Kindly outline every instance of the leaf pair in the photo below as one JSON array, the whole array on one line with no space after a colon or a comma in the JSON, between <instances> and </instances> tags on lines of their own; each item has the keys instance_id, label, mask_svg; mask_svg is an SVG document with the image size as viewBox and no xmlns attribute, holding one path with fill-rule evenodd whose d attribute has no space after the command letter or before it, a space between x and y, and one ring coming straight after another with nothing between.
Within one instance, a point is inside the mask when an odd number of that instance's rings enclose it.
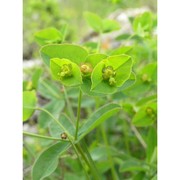
<instances>
[{"instance_id":1,"label":"leaf pair","mask_svg":"<svg viewBox=\"0 0 180 180\"><path fill-rule=\"evenodd\" d=\"M120 28L120 26L118 22L114 20L107 19L103 19L99 16L96 14L89 12L85 12L85 18L87 22L96 32L101 33L106 33L111 32L117 30L121 29Z\"/></svg>"},{"instance_id":2,"label":"leaf pair","mask_svg":"<svg viewBox=\"0 0 180 180\"><path fill-rule=\"evenodd\" d=\"M35 39L36 41L40 46L48 44L56 43L60 43L62 40L63 36L61 32L54 28L48 28L44 29L38 32L36 32L34 36L35 36Z\"/></svg>"}]
</instances>

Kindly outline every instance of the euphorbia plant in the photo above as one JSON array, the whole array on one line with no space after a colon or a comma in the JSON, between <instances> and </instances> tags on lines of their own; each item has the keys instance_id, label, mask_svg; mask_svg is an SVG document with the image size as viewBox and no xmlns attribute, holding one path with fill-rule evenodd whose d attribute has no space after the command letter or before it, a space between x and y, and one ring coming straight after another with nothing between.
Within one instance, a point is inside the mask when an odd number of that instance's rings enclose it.
<instances>
[{"instance_id":1,"label":"euphorbia plant","mask_svg":"<svg viewBox=\"0 0 180 180\"><path fill-rule=\"evenodd\" d=\"M147 41L149 46L153 44L155 39L151 38L153 26L146 26L147 20L152 21L150 13L146 13L134 19L133 25L134 33L128 38L135 41L136 46L121 46L116 49L108 50L103 52L101 48L101 38L103 34L119 29L119 24L113 20L103 19L94 14L88 12L84 14L88 23L98 35L96 46L92 52L85 44L80 46L68 43L63 43L65 37L62 30L59 32L53 28L48 28L39 32L35 36L36 40L41 46L40 53L43 61L46 67L42 70L46 73L46 78L40 79L38 88L38 81L41 71L37 69L33 74L33 78L23 83L24 90L23 94L24 108L23 118L24 122L31 116L35 110L41 111L37 118L38 134L24 132L24 135L46 140L48 143L41 148L49 146L38 157L35 161L32 170L32 179L35 180L43 179L48 176L53 172L52 179L56 173L59 159L66 163L70 160L74 163L78 164L84 172L84 179L103 179L105 175L112 180L127 178L128 172L132 179L139 179L155 177L156 171L157 144L156 141L156 122L157 108L155 91L156 81L156 72L157 64L153 62L151 52L144 54L146 47L142 44L144 50L138 49L137 44L141 41ZM38 100L39 94L48 99L48 103L41 106ZM132 71L133 63L133 59L135 60L137 80L134 72ZM68 174L70 171L66 169L71 163L60 167ZM97 148L101 151L97 154L92 151ZM97 156L104 157L97 161ZM143 59L149 57L148 62ZM126 154L121 154L121 149ZM75 167L72 172L77 172ZM134 84L133 88L127 88ZM80 178L78 172L76 177ZM123 38L120 35L117 39ZM98 163L103 163L102 167ZM101 145L102 138L104 142ZM82 170L78 171L82 174ZM102 122L111 119L104 123ZM117 147L113 146L115 143Z\"/></svg>"},{"instance_id":2,"label":"euphorbia plant","mask_svg":"<svg viewBox=\"0 0 180 180\"><path fill-rule=\"evenodd\" d=\"M40 155L33 166L32 176L34 180L38 180L49 175L55 169L59 155L71 147L73 147L75 152L81 163L85 162L89 168L95 180L96 179L101 179L94 163L92 160L85 143L83 137L95 128L101 123L119 111L120 107L119 105L114 103L106 104L102 107L101 107L84 122L83 125L79 126L80 122L81 104L83 94L87 94L91 96L104 96L115 92L127 81L131 74L133 62L130 56L124 55L109 56L102 54L90 54L81 46L69 44L62 44L58 45L47 45L41 48L41 54L43 61L47 64L50 69L53 79L57 81L64 86L64 92L67 86L79 88L79 94L76 120L72 111L70 117L68 117L69 115L62 116L60 119L56 119L52 114L43 108L35 107L33 99L36 99L34 91L30 92L24 92L24 107L26 111L24 111L25 121L32 113L33 109L39 110L49 114L59 128L59 138L52 137L43 137L59 141L59 142L51 146ZM34 136L41 136L39 135L35 135L25 132L23 134ZM32 95L27 97L27 93ZM52 167L49 168L50 163ZM67 105L71 105L68 102Z\"/></svg>"},{"instance_id":3,"label":"euphorbia plant","mask_svg":"<svg viewBox=\"0 0 180 180\"><path fill-rule=\"evenodd\" d=\"M86 178L89 179L93 178L98 180L102 179L101 175L98 171L95 162L93 161L84 138L89 133L106 120L120 111L120 105L112 102L105 104L101 107L96 106L97 110L84 120L81 120L81 106L84 96L93 97L97 99L99 97L111 95L120 91L121 89L126 88L135 82L135 76L132 71L133 61L130 55L118 52L110 53L109 55L100 53L101 39L101 35L115 30L119 29L119 24L113 20L103 19L96 15L88 12L86 12L85 17L88 23L99 35L99 41L97 46L96 53L90 53L83 47L78 45L65 43L59 44L49 44L52 43L60 43L63 35L55 29L51 28L39 32L35 35L36 39L40 45L43 45L40 51L42 59L48 68L54 81L58 82L62 89L59 93L63 93L68 111L65 113L61 113L59 118L55 117L50 111L37 105L36 88L31 91L23 91L23 120L25 121L33 114L34 110L38 110L48 115L52 121L49 125L49 130L50 136L46 136L39 134L33 134L28 132L24 132L24 135L51 140L56 142L41 153L36 160L33 166L32 173L32 179L37 180L42 179L50 175L57 167L59 157L71 147L72 147L84 171ZM69 88L79 88L79 93L77 105L77 111L75 115L67 94L66 89ZM118 178L111 156L107 151L109 162L111 167L112 179L116 180ZM146 113L150 117L150 114L154 107L154 104L145 107ZM101 124L102 134L107 147L107 135ZM133 122L139 124L139 119L134 118ZM151 118L150 118L149 123L153 122ZM62 100L57 98L56 101L61 101Z\"/></svg>"}]
</instances>

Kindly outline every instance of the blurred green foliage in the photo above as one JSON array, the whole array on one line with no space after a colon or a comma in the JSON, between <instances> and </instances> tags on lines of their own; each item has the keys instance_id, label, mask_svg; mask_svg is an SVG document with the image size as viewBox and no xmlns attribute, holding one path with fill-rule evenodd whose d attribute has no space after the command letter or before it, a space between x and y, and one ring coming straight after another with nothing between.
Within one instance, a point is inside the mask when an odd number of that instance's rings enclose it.
<instances>
[{"instance_id":1,"label":"blurred green foliage","mask_svg":"<svg viewBox=\"0 0 180 180\"><path fill-rule=\"evenodd\" d=\"M30 59L38 57L38 50L37 52L38 47L34 40L34 33L46 28L53 27L59 30L65 25L67 25L67 31L66 40L70 42L76 42L80 41L83 36L87 35L87 26L83 18L83 14L85 11L89 11L93 12L97 14L103 18L107 17L110 13L119 9L134 8L138 8L144 6L150 7L152 10L156 11L156 0L150 0L152 1L144 0L137 0L135 1L131 0L127 1L123 0L93 0L89 1L81 0L24 0L23 3L23 59Z\"/></svg>"}]
</instances>

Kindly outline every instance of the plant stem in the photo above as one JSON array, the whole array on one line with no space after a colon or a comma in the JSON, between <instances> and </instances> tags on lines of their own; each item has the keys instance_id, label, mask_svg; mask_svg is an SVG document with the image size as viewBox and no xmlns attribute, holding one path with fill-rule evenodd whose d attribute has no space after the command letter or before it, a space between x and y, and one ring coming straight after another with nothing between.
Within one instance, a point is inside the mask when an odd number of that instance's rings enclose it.
<instances>
[{"instance_id":1,"label":"plant stem","mask_svg":"<svg viewBox=\"0 0 180 180\"><path fill-rule=\"evenodd\" d=\"M82 94L82 92L80 88L79 93L78 103L77 116L76 127L75 136L75 140L77 140L79 125L80 118L81 108Z\"/></svg>"},{"instance_id":2,"label":"plant stem","mask_svg":"<svg viewBox=\"0 0 180 180\"><path fill-rule=\"evenodd\" d=\"M75 116L71 105L68 97L67 92L64 86L63 85L63 90L65 99L67 104L67 109L68 107L69 114L73 122L74 120L75 122Z\"/></svg>"},{"instance_id":3,"label":"plant stem","mask_svg":"<svg viewBox=\"0 0 180 180\"><path fill-rule=\"evenodd\" d=\"M45 139L49 140L53 140L64 141L68 141L66 140L65 140L58 138L48 136L44 136L37 134L35 134L27 132L23 132L23 135L32 137Z\"/></svg>"},{"instance_id":4,"label":"plant stem","mask_svg":"<svg viewBox=\"0 0 180 180\"><path fill-rule=\"evenodd\" d=\"M128 118L126 118L126 119L130 125L131 128L134 133L139 141L145 150L147 147L147 145L139 132L136 128L136 127L132 125L131 120Z\"/></svg>"},{"instance_id":5,"label":"plant stem","mask_svg":"<svg viewBox=\"0 0 180 180\"><path fill-rule=\"evenodd\" d=\"M130 152L129 142L128 133L129 128L128 130L128 123L127 125L128 122L127 121L123 121L123 131L125 144L127 152L130 156L131 153Z\"/></svg>"},{"instance_id":6,"label":"plant stem","mask_svg":"<svg viewBox=\"0 0 180 180\"><path fill-rule=\"evenodd\" d=\"M76 144L76 146L78 150L82 157L85 161L89 167L92 173L95 180L101 180L101 178L100 178L96 168L94 164L95 163L91 163L93 162L88 158L90 157L87 158L84 153L85 148L84 147L83 145L82 148L83 146L83 150L79 144Z\"/></svg>"},{"instance_id":7,"label":"plant stem","mask_svg":"<svg viewBox=\"0 0 180 180\"><path fill-rule=\"evenodd\" d=\"M102 36L102 32L100 32L99 35L97 49L97 53L100 52L101 46Z\"/></svg>"},{"instance_id":8,"label":"plant stem","mask_svg":"<svg viewBox=\"0 0 180 180\"><path fill-rule=\"evenodd\" d=\"M147 146L144 140L139 132L136 128L136 127L131 124L131 128L132 130L135 134L137 138L141 144L144 148L145 150L147 147Z\"/></svg>"},{"instance_id":9,"label":"plant stem","mask_svg":"<svg viewBox=\"0 0 180 180\"><path fill-rule=\"evenodd\" d=\"M104 124L101 124L100 128L101 127L102 136L105 144L105 145L107 153L109 163L110 163L111 168L111 172L113 180L114 180L118 179L118 175L116 173L114 166L113 160L109 151L109 146L107 136L105 131Z\"/></svg>"},{"instance_id":10,"label":"plant stem","mask_svg":"<svg viewBox=\"0 0 180 180\"><path fill-rule=\"evenodd\" d=\"M87 179L90 180L88 173L87 173L82 161L78 153L78 151L76 147L76 145L74 145L72 141L69 139L72 146L73 147L76 154L83 169L85 173Z\"/></svg>"}]
</instances>

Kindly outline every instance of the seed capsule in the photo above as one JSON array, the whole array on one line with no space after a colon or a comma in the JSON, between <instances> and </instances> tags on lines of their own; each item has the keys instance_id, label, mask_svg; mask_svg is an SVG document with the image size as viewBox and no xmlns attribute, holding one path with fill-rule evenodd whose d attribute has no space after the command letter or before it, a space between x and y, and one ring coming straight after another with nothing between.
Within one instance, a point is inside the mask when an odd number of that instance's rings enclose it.
<instances>
[{"instance_id":1,"label":"seed capsule","mask_svg":"<svg viewBox=\"0 0 180 180\"><path fill-rule=\"evenodd\" d=\"M150 82L151 80L151 78L149 78L148 74L143 74L141 78L143 82Z\"/></svg>"},{"instance_id":2,"label":"seed capsule","mask_svg":"<svg viewBox=\"0 0 180 180\"><path fill-rule=\"evenodd\" d=\"M80 67L81 72L85 75L90 75L91 71L92 73L92 68L91 64L82 64Z\"/></svg>"},{"instance_id":3,"label":"seed capsule","mask_svg":"<svg viewBox=\"0 0 180 180\"><path fill-rule=\"evenodd\" d=\"M67 135L64 131L62 134L61 132L61 139L67 139Z\"/></svg>"},{"instance_id":4,"label":"seed capsule","mask_svg":"<svg viewBox=\"0 0 180 180\"><path fill-rule=\"evenodd\" d=\"M154 112L152 108L151 107L147 107L146 110L147 115L151 115L155 113Z\"/></svg>"}]
</instances>

